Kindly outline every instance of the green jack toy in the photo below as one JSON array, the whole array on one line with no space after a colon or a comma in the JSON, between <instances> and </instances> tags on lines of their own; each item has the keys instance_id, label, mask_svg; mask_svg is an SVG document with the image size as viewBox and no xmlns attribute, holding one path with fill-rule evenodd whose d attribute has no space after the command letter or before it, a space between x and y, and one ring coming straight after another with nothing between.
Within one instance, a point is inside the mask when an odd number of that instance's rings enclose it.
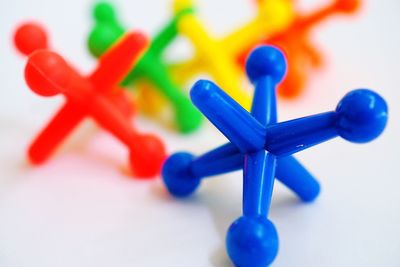
<instances>
[{"instance_id":1,"label":"green jack toy","mask_svg":"<svg viewBox=\"0 0 400 267\"><path fill-rule=\"evenodd\" d=\"M178 36L177 25L180 16L187 12L192 12L188 9L176 15L153 39L149 47L135 66L123 81L122 86L130 88L135 84L143 82L150 84L155 88L171 103L174 110L175 123L179 131L183 133L189 133L194 131L201 125L202 119L202 115L192 104L188 97L184 92L172 79L167 66L163 61L162 56L164 51L174 39ZM93 12L95 21L95 25L90 34L88 40L88 46L92 55L98 58L100 56L124 34L126 30L118 20L114 7L110 3L104 2L100 2L95 5Z\"/></svg>"}]
</instances>

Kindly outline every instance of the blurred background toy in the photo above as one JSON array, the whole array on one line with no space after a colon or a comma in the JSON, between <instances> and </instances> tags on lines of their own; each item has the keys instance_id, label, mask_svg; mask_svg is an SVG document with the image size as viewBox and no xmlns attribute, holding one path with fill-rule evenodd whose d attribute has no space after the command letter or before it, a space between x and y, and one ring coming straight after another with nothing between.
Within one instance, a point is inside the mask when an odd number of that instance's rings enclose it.
<instances>
[{"instance_id":1,"label":"blurred background toy","mask_svg":"<svg viewBox=\"0 0 400 267\"><path fill-rule=\"evenodd\" d=\"M148 48L143 55L122 82L122 86L126 88L137 87L139 92L137 99L140 109L149 114L156 116L166 112L165 107L165 100L168 100L173 109L174 117L174 125L181 133L189 133L195 131L200 125L202 120L202 116L189 100L187 93L176 84L170 75L163 58L163 54L165 50L178 35L177 26L177 22L180 16L187 11L183 11L174 16L159 33L155 35ZM124 34L125 29L119 21L114 8L110 3L102 2L95 5L94 10L94 14L95 24L88 38L88 46L91 54L97 57L101 56L120 36ZM153 87L158 93L151 91Z\"/></svg>"},{"instance_id":2,"label":"blurred background toy","mask_svg":"<svg viewBox=\"0 0 400 267\"><path fill-rule=\"evenodd\" d=\"M292 0L277 1L273 0L256 0L258 12L254 19L218 42L210 36L201 22L197 19L191 18L191 22L184 22L186 29L181 29L182 33L188 37L196 47L198 51L208 52L210 60L199 52L197 57L186 62L173 66L177 77L181 77L181 81L184 82L203 71L210 72L216 82L220 85L242 105L244 96L235 97L232 93L240 90L234 87L241 82L231 77L239 77L239 71L230 65L222 63L237 58L239 64L243 67L250 50L261 44L269 44L277 46L283 50L290 63L288 70L287 77L279 87L278 94L286 98L294 98L300 95L304 90L310 75L316 69L322 67L324 58L318 50L310 36L311 31L330 17L340 14L353 14L360 9L361 0L334 0L327 5L309 14L302 14L296 9ZM175 4L180 7L191 4L190 0L176 0ZM223 59L218 55L228 55ZM196 31L190 29L196 27ZM201 32L202 37L197 33ZM228 76L232 78L222 78Z\"/></svg>"},{"instance_id":3,"label":"blurred background toy","mask_svg":"<svg viewBox=\"0 0 400 267\"><path fill-rule=\"evenodd\" d=\"M49 49L48 43L49 37L44 27L38 23L34 22L25 22L20 25L15 31L14 36L14 45L17 50L25 56L28 56L35 51L39 49ZM109 92L105 92L108 96L120 109L126 116L133 116L136 110L134 100L125 92L116 88L115 88Z\"/></svg>"},{"instance_id":4,"label":"blurred background toy","mask_svg":"<svg viewBox=\"0 0 400 267\"><path fill-rule=\"evenodd\" d=\"M189 40L195 49L195 56L188 62L184 62L173 66L176 77L180 77L182 83L186 82L197 75L203 73L210 74L216 82L220 86L237 101L247 109L249 109L251 104L250 92L245 89L244 72L243 68L236 64L236 55L245 48L252 44L260 42L263 38L284 30L288 26L292 19L292 7L290 2L286 0L281 1L273 0L267 0L259 1L257 13L252 20L240 27L232 33L225 37L216 38L199 18L194 3L196 1L188 0L174 0L174 11L178 13L184 10L190 10L193 12L185 12L180 18L178 22L178 31Z\"/></svg>"},{"instance_id":5,"label":"blurred background toy","mask_svg":"<svg viewBox=\"0 0 400 267\"><path fill-rule=\"evenodd\" d=\"M274 45L282 49L290 63L288 67L288 71L287 76L280 86L278 91L281 96L288 98L293 98L298 96L304 91L310 76L314 73L314 70L321 68L324 62L324 57L314 43L310 35L312 31L326 20L336 15L352 15L360 9L361 5L361 0L332 0L329 4L308 14L303 14L296 10L295 17L288 28L271 36L265 36L264 40L258 43L254 43L241 52L239 58L239 62L244 65L249 52L256 46L262 44L267 44ZM262 0L257 1L262 3Z\"/></svg>"},{"instance_id":6,"label":"blurred background toy","mask_svg":"<svg viewBox=\"0 0 400 267\"><path fill-rule=\"evenodd\" d=\"M47 36L44 30L37 24L27 23L18 28L14 38L16 47L23 53L29 56L25 71L25 79L31 90L40 95L47 97L61 93L65 95L67 101L46 127L33 142L28 151L28 157L32 163L40 164L47 160L56 149L80 123L84 119L88 116L93 118L98 124L113 134L122 142L127 145L130 152L130 159L132 170L135 176L142 177L153 177L158 174L165 156L165 151L162 142L155 135L140 134L132 127L127 107L132 107L132 104L127 105L125 95L118 87L119 83L130 69L136 62L146 47L148 42L145 36L139 32L128 33L124 36L99 59L97 68L88 76L83 77L59 55L47 49Z\"/></svg>"}]
</instances>

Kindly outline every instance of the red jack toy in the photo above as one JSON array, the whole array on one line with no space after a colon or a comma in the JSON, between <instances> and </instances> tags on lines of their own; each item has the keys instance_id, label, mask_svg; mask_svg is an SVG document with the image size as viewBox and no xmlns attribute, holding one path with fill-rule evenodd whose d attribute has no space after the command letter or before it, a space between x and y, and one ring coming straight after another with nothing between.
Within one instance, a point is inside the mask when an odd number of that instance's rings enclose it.
<instances>
[{"instance_id":1,"label":"red jack toy","mask_svg":"<svg viewBox=\"0 0 400 267\"><path fill-rule=\"evenodd\" d=\"M16 31L14 37L14 42L15 46L20 52L26 56L28 56L35 51L39 49L49 49L48 44L48 36L45 31L43 27L36 23L23 23ZM127 116L132 116L134 113L134 102L132 98L126 93L126 90L122 90L116 86L112 88L103 92L122 110ZM134 52L139 54L139 49L138 52ZM103 64L100 61L99 64ZM66 127L64 122L64 127Z\"/></svg>"},{"instance_id":2,"label":"red jack toy","mask_svg":"<svg viewBox=\"0 0 400 267\"><path fill-rule=\"evenodd\" d=\"M309 70L321 67L323 63L323 57L316 47L312 43L310 39L310 32L312 28L333 15L340 14L352 14L359 10L361 4L361 0L334 0L331 4L316 11L309 15L298 15L290 27L284 31L274 36L267 38L256 45L264 44L273 45L282 49L290 63L287 73L287 77L280 86L279 94L288 98L293 98L299 95L303 90L307 82ZM239 61L243 66L249 53L253 48L252 47L239 56Z\"/></svg>"},{"instance_id":3,"label":"red jack toy","mask_svg":"<svg viewBox=\"0 0 400 267\"><path fill-rule=\"evenodd\" d=\"M91 117L102 127L110 132L122 142L128 146L130 153L130 161L134 175L140 177L152 177L159 173L165 157L165 150L161 141L156 137L152 135L139 134L131 125L130 120L109 95L130 70L147 45L147 39L140 33L128 33L99 60L98 68L90 75L84 78L59 55L48 50L36 48L45 48L47 44L46 34L40 33L40 27L29 27L24 29L21 27L15 37L16 45L22 53L28 53L34 51L29 57L25 70L25 78L29 87L36 93L43 96L51 96L61 93L66 97L67 102L29 148L28 156L33 163L40 163L46 160L67 135L87 116ZM37 38L24 38L34 31ZM26 33L21 35L21 29Z\"/></svg>"},{"instance_id":4,"label":"red jack toy","mask_svg":"<svg viewBox=\"0 0 400 267\"><path fill-rule=\"evenodd\" d=\"M81 112L77 112L76 106L67 102L59 111L41 133L36 138L28 150L28 159L34 164L40 164L46 161L57 147L84 118L84 114ZM16 48L23 54L28 56L35 51L41 49L48 49L48 37L44 29L39 24L33 23L25 23L16 30L14 37L14 43ZM119 90L116 86L114 88L110 86L109 88L101 87L97 87L98 91L103 93L109 97L120 109L125 115L130 116L133 114L132 103L126 94L124 90ZM102 63L99 60L99 68ZM136 51L131 52L138 53Z\"/></svg>"}]
</instances>

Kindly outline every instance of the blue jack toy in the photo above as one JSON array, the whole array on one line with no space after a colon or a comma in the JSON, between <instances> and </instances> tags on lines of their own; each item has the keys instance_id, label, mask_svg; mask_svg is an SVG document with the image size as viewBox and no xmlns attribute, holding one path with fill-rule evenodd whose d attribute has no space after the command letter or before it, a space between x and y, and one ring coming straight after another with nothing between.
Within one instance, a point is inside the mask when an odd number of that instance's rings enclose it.
<instances>
[{"instance_id":1,"label":"blue jack toy","mask_svg":"<svg viewBox=\"0 0 400 267\"><path fill-rule=\"evenodd\" d=\"M164 182L169 192L176 197L185 197L194 192L203 178L236 170L243 169L243 215L230 226L227 234L226 243L228 255L236 266L245 267L263 267L272 263L278 253L278 235L273 223L267 219L269 210L275 177L307 203L314 200L320 192L320 185L307 170L291 155L295 153L338 136L355 143L363 143L371 141L381 134L387 124L387 104L381 96L369 89L359 89L350 92L340 101L335 111L328 112L285 122L277 123L276 95L275 89L285 75L286 63L283 54L276 48L269 46L263 46L254 50L247 61L246 70L249 78L255 87L251 113L248 112L212 82L203 80L198 81L191 90L191 97L194 104L231 142L213 150L197 158L186 152L177 153L168 158L164 165L162 173Z\"/></svg>"}]
</instances>

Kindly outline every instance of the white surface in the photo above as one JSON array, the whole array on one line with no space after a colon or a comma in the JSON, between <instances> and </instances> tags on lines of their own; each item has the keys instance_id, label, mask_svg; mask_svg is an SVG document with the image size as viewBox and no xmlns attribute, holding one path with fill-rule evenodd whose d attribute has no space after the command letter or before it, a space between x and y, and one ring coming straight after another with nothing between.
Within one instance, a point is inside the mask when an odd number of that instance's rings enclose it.
<instances>
[{"instance_id":1,"label":"white surface","mask_svg":"<svg viewBox=\"0 0 400 267\"><path fill-rule=\"evenodd\" d=\"M225 233L231 222L241 214L241 173L234 173L206 181L194 197L186 201L177 201L168 196L159 180L148 182L133 180L124 174L126 158L124 147L105 133L93 131L90 123L78 131L66 147L48 164L34 170L25 163L24 150L34 134L41 128L61 102L61 98L43 99L32 94L25 86L22 75L24 60L11 48L10 35L16 24L28 18L39 20L48 26L54 47L83 70L89 71L95 62L89 57L84 45L86 35L91 25L89 17L90 1L45 1L1 0L0 5L0 74L1 78L0 107L0 267L93 266L100 267L119 266L230 266L224 247ZM390 121L386 132L375 142L365 145L355 145L337 139L299 154L298 158L320 179L323 189L317 201L310 205L301 204L293 195L280 185L276 185L270 217L278 229L280 238L280 252L273 266L331 267L336 266L371 266L391 267L400 266L400 208L398 152L400 146L399 135L400 37L398 33L400 2L396 0L370 0L365 5L364 12L356 19L334 18L317 30L314 37L328 56L328 67L314 76L305 97L293 103L279 101L280 119L288 119L333 109L341 97L351 89L365 86L375 89L387 99L390 107ZM169 17L169 1L124 1L119 2L125 22L153 33ZM247 0L223 1L201 0L201 5L204 16L217 32L229 31L230 27L249 18L252 13ZM140 127L158 132L165 138L169 151L181 149L200 153L226 140L211 126L205 126L198 134L182 138L166 131L154 124L141 119ZM310 10L317 1L308 1L301 2Z\"/></svg>"}]
</instances>

